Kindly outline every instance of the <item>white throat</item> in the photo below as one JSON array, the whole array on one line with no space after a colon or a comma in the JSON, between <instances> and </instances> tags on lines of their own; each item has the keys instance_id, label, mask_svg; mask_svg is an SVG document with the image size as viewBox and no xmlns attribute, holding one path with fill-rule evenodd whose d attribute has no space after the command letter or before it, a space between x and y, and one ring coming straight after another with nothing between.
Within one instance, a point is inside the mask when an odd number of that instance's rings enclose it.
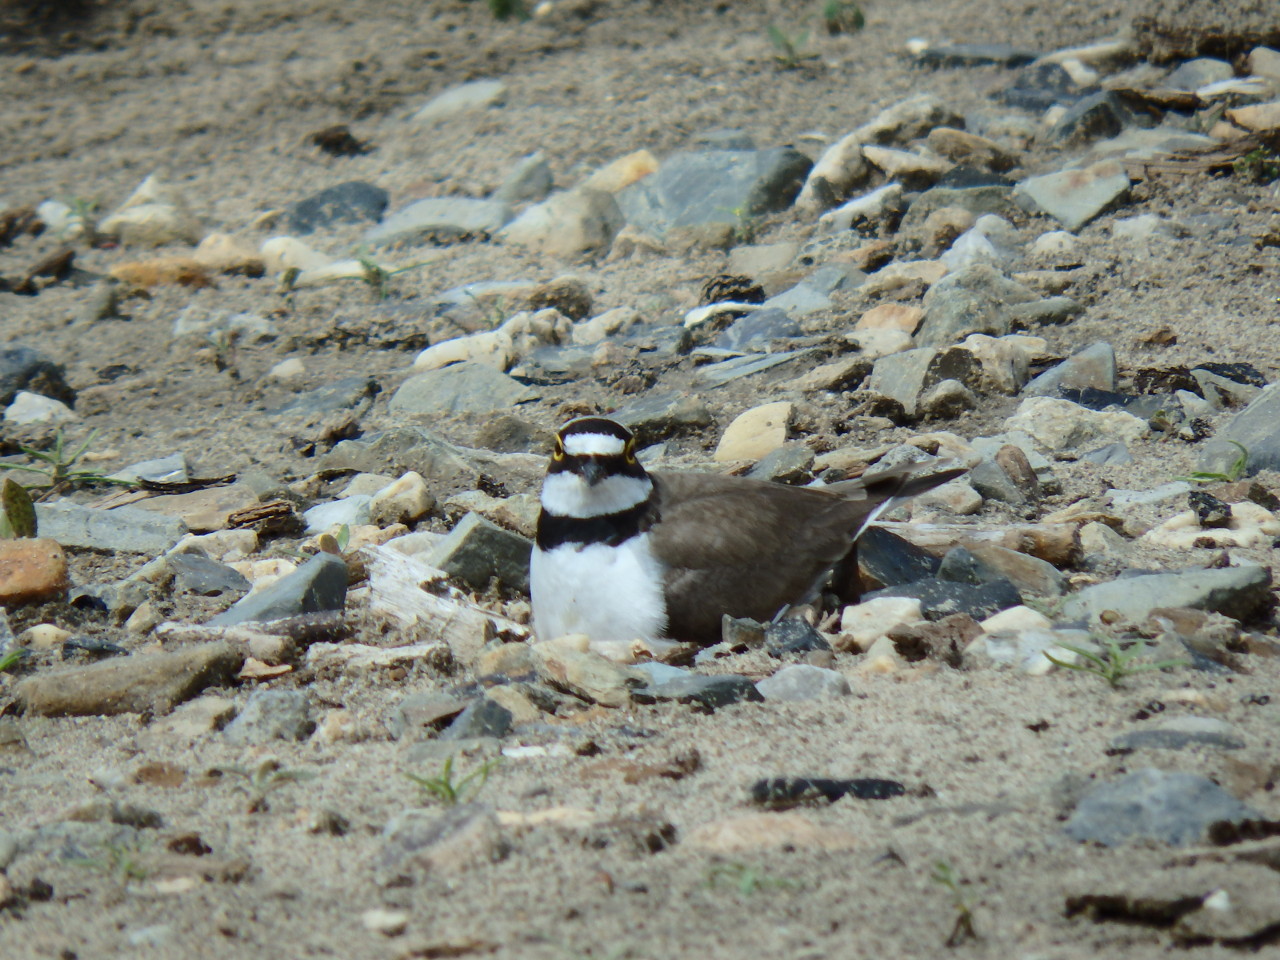
<instances>
[{"instance_id":1,"label":"white throat","mask_svg":"<svg viewBox=\"0 0 1280 960\"><path fill-rule=\"evenodd\" d=\"M546 475L541 492L541 504L548 513L561 517L588 518L618 513L634 507L647 499L652 491L652 482L649 478L620 475L606 477L592 487L581 476L569 470Z\"/></svg>"}]
</instances>

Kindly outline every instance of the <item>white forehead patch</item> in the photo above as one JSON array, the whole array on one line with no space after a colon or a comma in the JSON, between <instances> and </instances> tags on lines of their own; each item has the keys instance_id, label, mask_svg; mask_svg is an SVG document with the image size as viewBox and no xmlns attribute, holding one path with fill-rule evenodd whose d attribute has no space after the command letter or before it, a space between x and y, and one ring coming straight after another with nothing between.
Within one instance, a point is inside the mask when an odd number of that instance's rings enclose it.
<instances>
[{"instance_id":1,"label":"white forehead patch","mask_svg":"<svg viewBox=\"0 0 1280 960\"><path fill-rule=\"evenodd\" d=\"M569 435L562 441L567 455L577 456L602 455L600 456L619 455L624 451L624 440L612 435L593 433L574 433Z\"/></svg>"}]
</instances>

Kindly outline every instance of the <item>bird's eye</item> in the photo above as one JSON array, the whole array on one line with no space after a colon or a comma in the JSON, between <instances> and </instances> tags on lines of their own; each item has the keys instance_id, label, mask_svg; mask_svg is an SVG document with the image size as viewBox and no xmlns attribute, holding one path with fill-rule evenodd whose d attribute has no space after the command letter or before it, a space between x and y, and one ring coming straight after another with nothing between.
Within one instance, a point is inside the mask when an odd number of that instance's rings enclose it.
<instances>
[{"instance_id":1,"label":"bird's eye","mask_svg":"<svg viewBox=\"0 0 1280 960\"><path fill-rule=\"evenodd\" d=\"M626 441L624 452L625 459L628 464L632 464L636 463L635 446L634 438Z\"/></svg>"},{"instance_id":2,"label":"bird's eye","mask_svg":"<svg viewBox=\"0 0 1280 960\"><path fill-rule=\"evenodd\" d=\"M555 441L555 445L552 456L554 461L561 461L564 459L565 453L562 441L557 437Z\"/></svg>"}]
</instances>

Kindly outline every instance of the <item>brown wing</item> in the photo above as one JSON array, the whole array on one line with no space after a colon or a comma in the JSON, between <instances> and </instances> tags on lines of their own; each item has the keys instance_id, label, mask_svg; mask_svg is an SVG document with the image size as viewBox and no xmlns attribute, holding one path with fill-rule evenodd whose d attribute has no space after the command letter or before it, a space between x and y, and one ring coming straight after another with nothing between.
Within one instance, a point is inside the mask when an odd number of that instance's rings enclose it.
<instances>
[{"instance_id":1,"label":"brown wing","mask_svg":"<svg viewBox=\"0 0 1280 960\"><path fill-rule=\"evenodd\" d=\"M889 497L913 495L962 473L963 468L924 478L914 476L920 465L911 465L840 485L838 490L793 487L711 474L651 473L655 485L654 518L661 521L651 531L654 552L667 568L668 634L675 639L706 644L719 641L722 613L765 621L789 604L803 601L828 571L852 552L855 535L869 514Z\"/></svg>"}]
</instances>

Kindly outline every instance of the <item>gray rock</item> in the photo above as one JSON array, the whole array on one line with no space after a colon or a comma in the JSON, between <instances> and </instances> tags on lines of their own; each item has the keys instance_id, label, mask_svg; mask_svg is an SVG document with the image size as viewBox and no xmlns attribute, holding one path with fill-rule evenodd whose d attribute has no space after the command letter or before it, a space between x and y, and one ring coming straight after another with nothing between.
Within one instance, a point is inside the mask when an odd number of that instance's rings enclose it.
<instances>
[{"instance_id":1,"label":"gray rock","mask_svg":"<svg viewBox=\"0 0 1280 960\"><path fill-rule=\"evenodd\" d=\"M1106 466L1115 465L1121 465L1133 462L1133 458L1127 446L1121 442L1114 442L1084 454L1079 458L1084 461Z\"/></svg>"},{"instance_id":2,"label":"gray rock","mask_svg":"<svg viewBox=\"0 0 1280 960\"><path fill-rule=\"evenodd\" d=\"M381 219L389 199L387 191L363 181L349 181L323 190L292 205L288 212L290 230L298 234L308 234L319 228L335 224L367 221L376 222Z\"/></svg>"},{"instance_id":3,"label":"gray rock","mask_svg":"<svg viewBox=\"0 0 1280 960\"><path fill-rule=\"evenodd\" d=\"M500 527L474 512L467 514L429 554L427 562L479 589L484 589L492 578L497 578L508 587L527 592L532 541Z\"/></svg>"},{"instance_id":4,"label":"gray rock","mask_svg":"<svg viewBox=\"0 0 1280 960\"><path fill-rule=\"evenodd\" d=\"M768 454L756 463L747 474L750 478L785 483L795 483L809 478L815 459L815 454L807 444L798 441L785 443Z\"/></svg>"},{"instance_id":5,"label":"gray rock","mask_svg":"<svg viewBox=\"0 0 1280 960\"><path fill-rule=\"evenodd\" d=\"M43 672L18 682L14 692L28 714L44 716L78 716L152 712L164 713L209 686L229 683L240 669L244 658L232 645L224 642L214 642L172 651L115 658L90 664Z\"/></svg>"},{"instance_id":6,"label":"gray rock","mask_svg":"<svg viewBox=\"0 0 1280 960\"><path fill-rule=\"evenodd\" d=\"M1062 617L1068 620L1098 618L1105 610L1113 610L1132 622L1141 622L1157 607L1180 606L1220 613L1238 620L1246 619L1269 600L1271 577L1270 569L1257 564L1234 567L1134 576L1088 587L1068 598L1062 609Z\"/></svg>"},{"instance_id":7,"label":"gray rock","mask_svg":"<svg viewBox=\"0 0 1280 960\"><path fill-rule=\"evenodd\" d=\"M1056 296L1029 302L1010 305L1007 311L1007 315L1015 328L1043 325L1058 325L1066 323L1085 312L1083 305L1070 297L1062 296Z\"/></svg>"},{"instance_id":8,"label":"gray rock","mask_svg":"<svg viewBox=\"0 0 1280 960\"><path fill-rule=\"evenodd\" d=\"M876 231L899 220L904 210L904 190L901 184L892 182L853 198L822 216L819 222L824 231L835 233L853 230L865 235L874 235Z\"/></svg>"},{"instance_id":9,"label":"gray rock","mask_svg":"<svg viewBox=\"0 0 1280 960\"><path fill-rule=\"evenodd\" d=\"M551 170L544 155L540 150L521 159L507 175L490 199L509 206L513 206L521 203L542 201L549 193L553 182Z\"/></svg>"},{"instance_id":10,"label":"gray rock","mask_svg":"<svg viewBox=\"0 0 1280 960\"><path fill-rule=\"evenodd\" d=\"M655 685L668 680L679 679L692 676L689 670L656 661L646 661L629 666L633 671L647 679L648 685Z\"/></svg>"},{"instance_id":11,"label":"gray rock","mask_svg":"<svg viewBox=\"0 0 1280 960\"><path fill-rule=\"evenodd\" d=\"M916 59L924 65L946 67L992 65L1006 67L1016 67L1031 63L1042 54L1038 51L1003 43L937 43L927 47L917 55Z\"/></svg>"},{"instance_id":12,"label":"gray rock","mask_svg":"<svg viewBox=\"0 0 1280 960\"><path fill-rule=\"evenodd\" d=\"M410 119L414 123L434 123L459 114L503 105L507 91L506 84L499 80L481 79L453 86L438 94L415 112Z\"/></svg>"},{"instance_id":13,"label":"gray rock","mask_svg":"<svg viewBox=\"0 0 1280 960\"><path fill-rule=\"evenodd\" d=\"M1017 506L1027 503L1027 491L1010 477L1001 466L992 459L986 458L971 469L966 478L972 487L986 500L995 500Z\"/></svg>"},{"instance_id":14,"label":"gray rock","mask_svg":"<svg viewBox=\"0 0 1280 960\"><path fill-rule=\"evenodd\" d=\"M389 412L398 415L435 419L466 414L489 415L535 399L537 395L533 390L505 374L485 364L468 361L421 373L406 380L389 401Z\"/></svg>"},{"instance_id":15,"label":"gray rock","mask_svg":"<svg viewBox=\"0 0 1280 960\"><path fill-rule=\"evenodd\" d=\"M1128 195L1130 182L1122 164L1113 160L1106 160L1082 169L1071 169L1026 179L1019 183L1014 191L1014 198L1031 212L1042 212L1056 219L1068 230L1075 232Z\"/></svg>"},{"instance_id":16,"label":"gray rock","mask_svg":"<svg viewBox=\"0 0 1280 960\"><path fill-rule=\"evenodd\" d=\"M1216 410L1232 409L1246 406L1260 395L1263 388L1253 384L1242 383L1200 368L1193 368L1191 374L1200 388L1200 395Z\"/></svg>"},{"instance_id":17,"label":"gray rock","mask_svg":"<svg viewBox=\"0 0 1280 960\"><path fill-rule=\"evenodd\" d=\"M400 476L412 470L433 482L432 488L437 494L458 489L475 490L481 475L508 476L534 482L540 480L545 471L545 460L541 457L525 454L507 454L463 447L448 442L422 427L405 426L357 440L342 441L320 460L317 469L321 471L367 473Z\"/></svg>"},{"instance_id":18,"label":"gray rock","mask_svg":"<svg viewBox=\"0 0 1280 960\"><path fill-rule=\"evenodd\" d=\"M756 686L761 695L767 700L794 702L847 695L851 690L848 680L839 672L806 664L793 664L758 682Z\"/></svg>"},{"instance_id":19,"label":"gray rock","mask_svg":"<svg viewBox=\"0 0 1280 960\"><path fill-rule=\"evenodd\" d=\"M269 621L309 613L342 610L345 604L348 576L346 564L341 557L320 552L292 572L260 591L247 597L209 621L211 625L225 626L248 622Z\"/></svg>"},{"instance_id":20,"label":"gray rock","mask_svg":"<svg viewBox=\"0 0 1280 960\"><path fill-rule=\"evenodd\" d=\"M1066 825L1066 833L1077 841L1116 846L1130 839L1151 839L1175 845L1185 845L1200 842L1211 824L1222 821L1234 822L1261 816L1209 779L1191 773L1169 773L1149 768L1134 772L1116 781L1097 786L1082 799Z\"/></svg>"},{"instance_id":21,"label":"gray rock","mask_svg":"<svg viewBox=\"0 0 1280 960\"><path fill-rule=\"evenodd\" d=\"M749 354L699 368L697 376L699 381L711 387L718 387L737 379L756 374L807 355L812 352L809 348L773 354Z\"/></svg>"},{"instance_id":22,"label":"gray rock","mask_svg":"<svg viewBox=\"0 0 1280 960\"><path fill-rule=\"evenodd\" d=\"M784 308L758 310L743 316L718 335L713 342L714 346L721 349L738 351L767 350L773 340L800 336L803 332L798 322L790 317Z\"/></svg>"},{"instance_id":23,"label":"gray rock","mask_svg":"<svg viewBox=\"0 0 1280 960\"><path fill-rule=\"evenodd\" d=\"M225 594L243 594L250 589L250 582L237 571L224 564L197 553L170 554L163 561L173 576L173 588L176 593L193 593L203 596L219 596Z\"/></svg>"},{"instance_id":24,"label":"gray rock","mask_svg":"<svg viewBox=\"0 0 1280 960\"><path fill-rule=\"evenodd\" d=\"M920 394L918 404L918 411L923 417L956 418L966 411L976 409L979 404L978 398L972 390L960 381L952 379L945 379L930 387Z\"/></svg>"},{"instance_id":25,"label":"gray rock","mask_svg":"<svg viewBox=\"0 0 1280 960\"><path fill-rule=\"evenodd\" d=\"M911 202L900 226L900 232L909 236L916 235L922 228L929 215L944 207L960 207L979 217L992 214L1006 218L1018 215L1019 209L1012 199L1012 187L998 184L964 188L937 186L923 192Z\"/></svg>"},{"instance_id":26,"label":"gray rock","mask_svg":"<svg viewBox=\"0 0 1280 960\"><path fill-rule=\"evenodd\" d=\"M1117 385L1116 361L1114 349L1107 342L1098 342L1081 349L1059 364L1039 375L1023 388L1022 394L1026 396L1059 396L1064 388L1082 389L1091 387L1099 390L1114 391Z\"/></svg>"},{"instance_id":27,"label":"gray rock","mask_svg":"<svg viewBox=\"0 0 1280 960\"><path fill-rule=\"evenodd\" d=\"M781 658L791 654L804 654L816 651L830 651L831 647L826 639L818 630L803 619L789 617L766 624L764 628L764 646L769 655L776 658ZM741 624L742 620L734 623Z\"/></svg>"},{"instance_id":28,"label":"gray rock","mask_svg":"<svg viewBox=\"0 0 1280 960\"><path fill-rule=\"evenodd\" d=\"M133 507L124 507L108 510L88 507L66 501L36 505L38 531L43 536L56 540L65 547L89 548L106 551L153 554L163 554L189 531L181 519Z\"/></svg>"},{"instance_id":29,"label":"gray rock","mask_svg":"<svg viewBox=\"0 0 1280 960\"><path fill-rule=\"evenodd\" d=\"M364 238L365 242L377 245L409 243L425 239L450 240L469 238L485 238L495 235L510 220L511 210L506 204L496 201L457 197L444 197L419 200L397 211L380 224L367 231Z\"/></svg>"},{"instance_id":30,"label":"gray rock","mask_svg":"<svg viewBox=\"0 0 1280 960\"><path fill-rule=\"evenodd\" d=\"M957 613L964 613L980 621L1002 610L1022 603L1022 597L1008 580L1000 580L979 584L960 583L938 579L926 579L884 588L864 594L863 601L881 597L907 597L920 599L923 618L930 620L939 620Z\"/></svg>"},{"instance_id":31,"label":"gray rock","mask_svg":"<svg viewBox=\"0 0 1280 960\"><path fill-rule=\"evenodd\" d=\"M907 417L914 417L925 412L922 406L924 393L945 381L954 381L971 390L978 389L981 384L982 369L980 361L962 347L940 350L933 347L920 347L879 358L875 362L867 390L900 401Z\"/></svg>"},{"instance_id":32,"label":"gray rock","mask_svg":"<svg viewBox=\"0 0 1280 960\"><path fill-rule=\"evenodd\" d=\"M383 886L403 886L423 875L453 876L468 868L501 859L508 852L496 816L488 807L473 803L464 803L444 810L406 809L389 820L382 832L381 843L374 860L374 877Z\"/></svg>"},{"instance_id":33,"label":"gray rock","mask_svg":"<svg viewBox=\"0 0 1280 960\"><path fill-rule=\"evenodd\" d=\"M279 407L267 411L269 416L291 416L320 415L359 407L372 401L379 389L376 382L367 377L353 376L334 381L296 396Z\"/></svg>"},{"instance_id":34,"label":"gray rock","mask_svg":"<svg viewBox=\"0 0 1280 960\"><path fill-rule=\"evenodd\" d=\"M1079 144L1103 138L1115 137L1128 127L1140 125L1153 126L1157 117L1137 113L1116 93L1104 90L1085 96L1072 105L1050 131L1050 137L1068 144Z\"/></svg>"},{"instance_id":35,"label":"gray rock","mask_svg":"<svg viewBox=\"0 0 1280 960\"><path fill-rule=\"evenodd\" d=\"M1011 332L1012 321L1009 311L1011 305L1027 303L1038 299L1032 291L1009 279L988 264L977 264L948 275L930 288L923 300L925 315L916 334L916 343L922 346L948 346L973 333L1001 336Z\"/></svg>"},{"instance_id":36,"label":"gray rock","mask_svg":"<svg viewBox=\"0 0 1280 960\"><path fill-rule=\"evenodd\" d=\"M317 723L312 719L308 697L300 691L260 689L252 693L240 714L224 728L223 734L230 743L245 745L264 745L275 739L299 741L306 739L314 732Z\"/></svg>"},{"instance_id":37,"label":"gray rock","mask_svg":"<svg viewBox=\"0 0 1280 960\"><path fill-rule=\"evenodd\" d=\"M1172 90L1192 92L1208 84L1231 79L1235 74L1232 64L1224 60L1209 58L1198 58L1184 62L1164 78L1160 86Z\"/></svg>"},{"instance_id":38,"label":"gray rock","mask_svg":"<svg viewBox=\"0 0 1280 960\"><path fill-rule=\"evenodd\" d=\"M790 146L750 151L726 150L674 153L663 162L658 171L618 192L617 202L629 224L660 237L673 228L727 223L736 228L745 226L751 218L788 209L801 188L813 162Z\"/></svg>"},{"instance_id":39,"label":"gray rock","mask_svg":"<svg viewBox=\"0 0 1280 960\"><path fill-rule=\"evenodd\" d=\"M487 697L481 697L468 705L438 737L442 740L463 740L484 737L502 738L510 731L513 720L512 713L495 701Z\"/></svg>"},{"instance_id":40,"label":"gray rock","mask_svg":"<svg viewBox=\"0 0 1280 960\"><path fill-rule=\"evenodd\" d=\"M1243 748L1246 744L1232 725L1219 719L1207 717L1188 716L1175 718L1154 727L1138 729L1121 735L1112 740L1112 747L1122 749L1160 749L1179 750L1194 746L1205 746L1228 750Z\"/></svg>"},{"instance_id":41,"label":"gray rock","mask_svg":"<svg viewBox=\"0 0 1280 960\"><path fill-rule=\"evenodd\" d=\"M713 424L713 417L707 405L697 397L684 392L657 392L646 394L614 411L610 416L631 430L636 436L638 443L643 446L688 433L699 431Z\"/></svg>"},{"instance_id":42,"label":"gray rock","mask_svg":"<svg viewBox=\"0 0 1280 960\"><path fill-rule=\"evenodd\" d=\"M832 302L829 295L838 289L848 289L858 285L867 277L864 273L845 264L835 263L820 267L798 284L766 301L764 305L767 309L781 310L794 317L801 317L829 308Z\"/></svg>"},{"instance_id":43,"label":"gray rock","mask_svg":"<svg viewBox=\"0 0 1280 960\"><path fill-rule=\"evenodd\" d=\"M8 406L19 391L25 391L52 398L70 406L74 404L75 392L65 381L63 367L38 351L20 344L10 344L0 350L0 406Z\"/></svg>"},{"instance_id":44,"label":"gray rock","mask_svg":"<svg viewBox=\"0 0 1280 960\"><path fill-rule=\"evenodd\" d=\"M1207 443L1198 463L1198 469L1210 472L1227 473L1241 456L1241 450L1230 441L1241 444L1247 452L1247 474L1252 475L1261 470L1280 470L1280 383L1268 386L1243 410L1233 416L1213 440Z\"/></svg>"},{"instance_id":45,"label":"gray rock","mask_svg":"<svg viewBox=\"0 0 1280 960\"><path fill-rule=\"evenodd\" d=\"M760 701L764 699L754 683L744 676L724 675L708 676L692 674L687 676L665 680L632 690L632 698L638 702L649 703L664 700L672 700L683 703L689 703L709 712L726 705L744 701Z\"/></svg>"}]
</instances>

